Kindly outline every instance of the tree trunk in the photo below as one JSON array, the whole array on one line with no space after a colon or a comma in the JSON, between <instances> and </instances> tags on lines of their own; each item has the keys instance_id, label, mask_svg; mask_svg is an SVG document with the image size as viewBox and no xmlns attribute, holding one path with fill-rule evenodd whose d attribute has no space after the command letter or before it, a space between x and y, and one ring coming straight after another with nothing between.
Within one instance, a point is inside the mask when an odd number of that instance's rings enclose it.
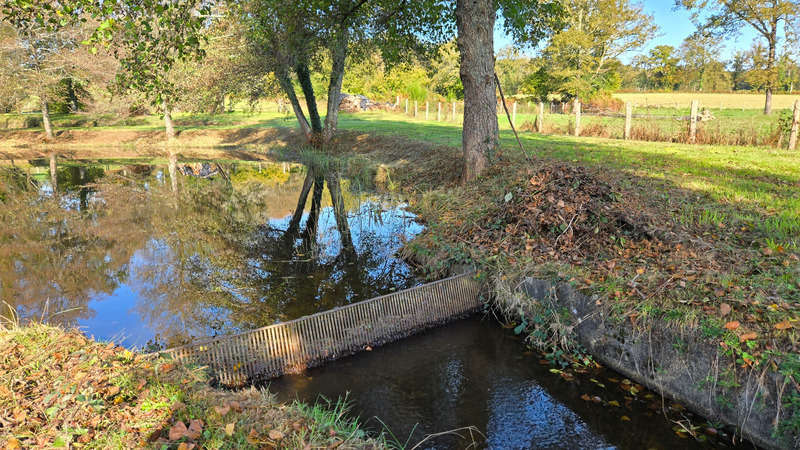
<instances>
[{"instance_id":1,"label":"tree trunk","mask_svg":"<svg viewBox=\"0 0 800 450\"><path fill-rule=\"evenodd\" d=\"M322 132L322 125L321 118L318 111L315 94L313 88L310 76L310 71L306 62L302 62L297 64L295 71L298 77L298 80L306 100L306 105L312 130L315 134Z\"/></svg>"},{"instance_id":2,"label":"tree trunk","mask_svg":"<svg viewBox=\"0 0 800 450\"><path fill-rule=\"evenodd\" d=\"M79 102L74 88L74 84L72 78L66 78L67 90L67 95L70 105L70 112L78 112L79 108Z\"/></svg>"},{"instance_id":3,"label":"tree trunk","mask_svg":"<svg viewBox=\"0 0 800 450\"><path fill-rule=\"evenodd\" d=\"M170 140L175 139L176 135L174 124L171 114L171 108L165 101L164 106L164 119L166 135L167 139Z\"/></svg>"},{"instance_id":4,"label":"tree trunk","mask_svg":"<svg viewBox=\"0 0 800 450\"><path fill-rule=\"evenodd\" d=\"M288 227L286 233L292 235L296 233L299 227L307 200L308 195L314 182L314 169L309 167L308 171L303 184L296 208L291 219Z\"/></svg>"},{"instance_id":5,"label":"tree trunk","mask_svg":"<svg viewBox=\"0 0 800 450\"><path fill-rule=\"evenodd\" d=\"M52 139L54 136L52 125L49 112L49 107L47 101L43 99L41 102L41 108L43 125L47 139Z\"/></svg>"},{"instance_id":6,"label":"tree trunk","mask_svg":"<svg viewBox=\"0 0 800 450\"><path fill-rule=\"evenodd\" d=\"M770 115L772 111L773 81L773 71L775 64L776 57L777 37L769 38L769 50L767 64L768 78L765 90L766 96L765 100L764 115ZM775 25L774 30L777 30L777 25Z\"/></svg>"},{"instance_id":7,"label":"tree trunk","mask_svg":"<svg viewBox=\"0 0 800 450\"><path fill-rule=\"evenodd\" d=\"M51 153L49 156L49 164L50 174L51 180L52 190L54 194L58 191L57 170L57 158L55 153Z\"/></svg>"},{"instance_id":8,"label":"tree trunk","mask_svg":"<svg viewBox=\"0 0 800 450\"><path fill-rule=\"evenodd\" d=\"M324 129L323 132L323 143L327 144L331 141L335 134L338 126L338 115L340 103L341 90L345 68L349 39L349 31L343 26L335 40L331 53L333 58L332 64L331 75L328 90L327 109Z\"/></svg>"},{"instance_id":9,"label":"tree trunk","mask_svg":"<svg viewBox=\"0 0 800 450\"><path fill-rule=\"evenodd\" d=\"M462 141L465 163L462 181L467 182L475 179L485 170L489 156L495 151L498 145L499 135L496 93L494 81L494 56L493 33L496 15L495 2L491 0L458 0L456 6L456 20L458 32L457 41L460 54L460 76L464 89L464 119L462 129Z\"/></svg>"},{"instance_id":10,"label":"tree trunk","mask_svg":"<svg viewBox=\"0 0 800 450\"><path fill-rule=\"evenodd\" d=\"M333 171L329 171L325 177L327 179L328 187L332 203L337 228L339 232L343 251L346 252L355 252L347 218L347 214L341 189L339 175Z\"/></svg>"},{"instance_id":11,"label":"tree trunk","mask_svg":"<svg viewBox=\"0 0 800 450\"><path fill-rule=\"evenodd\" d=\"M282 89L287 96L300 126L301 130L309 143L312 141L312 130L298 99L288 73L285 70L275 71L275 75Z\"/></svg>"},{"instance_id":12,"label":"tree trunk","mask_svg":"<svg viewBox=\"0 0 800 450\"><path fill-rule=\"evenodd\" d=\"M316 175L314 181L314 186L310 210L308 216L303 234L303 244L306 249L313 249L316 244L316 240L319 214L321 209L321 204L325 180L322 175Z\"/></svg>"}]
</instances>

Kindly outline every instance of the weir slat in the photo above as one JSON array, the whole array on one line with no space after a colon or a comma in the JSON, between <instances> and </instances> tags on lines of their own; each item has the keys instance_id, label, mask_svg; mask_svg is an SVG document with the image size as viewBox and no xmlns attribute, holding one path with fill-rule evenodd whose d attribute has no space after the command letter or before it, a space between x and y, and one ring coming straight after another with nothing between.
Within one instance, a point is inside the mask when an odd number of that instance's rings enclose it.
<instances>
[{"instance_id":1,"label":"weir slat","mask_svg":"<svg viewBox=\"0 0 800 450\"><path fill-rule=\"evenodd\" d=\"M480 288L472 273L457 276L292 320L225 337L218 337L159 352L181 362L207 365L214 371L217 378L224 385L242 384L250 377L278 377L290 371L302 370L367 346L390 341L481 307Z\"/></svg>"}]
</instances>

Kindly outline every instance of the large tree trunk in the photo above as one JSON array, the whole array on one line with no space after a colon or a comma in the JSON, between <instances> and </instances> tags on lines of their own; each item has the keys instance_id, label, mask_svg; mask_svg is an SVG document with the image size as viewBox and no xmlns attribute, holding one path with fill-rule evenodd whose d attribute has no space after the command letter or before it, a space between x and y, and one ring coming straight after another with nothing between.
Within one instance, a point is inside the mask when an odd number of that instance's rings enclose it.
<instances>
[{"instance_id":1,"label":"large tree trunk","mask_svg":"<svg viewBox=\"0 0 800 450\"><path fill-rule=\"evenodd\" d=\"M41 101L41 109L43 125L47 139L52 139L54 136L52 125L49 112L49 107L47 102L44 98Z\"/></svg>"},{"instance_id":2,"label":"large tree trunk","mask_svg":"<svg viewBox=\"0 0 800 450\"><path fill-rule=\"evenodd\" d=\"M176 134L169 104L165 102L164 105L164 119L166 135L167 139L171 140L175 138Z\"/></svg>"},{"instance_id":3,"label":"large tree trunk","mask_svg":"<svg viewBox=\"0 0 800 450\"><path fill-rule=\"evenodd\" d=\"M335 40L331 53L333 57L331 75L328 90L327 109L325 122L325 126L323 132L323 142L326 144L330 142L335 135L338 125L338 114L339 110L341 93L349 40L349 31L343 26Z\"/></svg>"},{"instance_id":4,"label":"large tree trunk","mask_svg":"<svg viewBox=\"0 0 800 450\"><path fill-rule=\"evenodd\" d=\"M458 0L456 6L456 20L458 32L457 42L460 54L460 76L464 89L464 119L462 129L462 141L465 163L462 181L468 182L480 176L487 166L488 156L494 152L498 145L499 133L497 114L497 103L494 79L494 54L493 35L496 13L494 0Z\"/></svg>"}]
</instances>

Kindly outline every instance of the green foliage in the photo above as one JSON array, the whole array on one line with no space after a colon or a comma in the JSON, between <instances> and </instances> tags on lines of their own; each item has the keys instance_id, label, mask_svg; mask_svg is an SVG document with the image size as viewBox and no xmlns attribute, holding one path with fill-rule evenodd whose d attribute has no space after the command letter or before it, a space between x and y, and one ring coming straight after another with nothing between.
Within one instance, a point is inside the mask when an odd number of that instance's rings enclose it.
<instances>
[{"instance_id":1,"label":"green foliage","mask_svg":"<svg viewBox=\"0 0 800 450\"><path fill-rule=\"evenodd\" d=\"M210 11L207 4L199 0L180 0L165 2L154 0L130 0L100 12L102 19L93 39L111 43L120 62L121 70L116 81L121 89L133 89L143 93L156 105L164 105L166 110L179 99L179 92L170 76L172 68L179 62L201 57L203 53L201 31L205 25Z\"/></svg>"},{"instance_id":2,"label":"green foliage","mask_svg":"<svg viewBox=\"0 0 800 450\"><path fill-rule=\"evenodd\" d=\"M530 90L538 92L556 93L569 97L585 97L599 91L616 89L620 83L620 78L612 62L625 53L642 47L654 36L657 29L651 16L644 13L642 7L625 0L581 0L565 4L565 24L549 40L543 52L542 66L548 69L539 71L535 77L526 82Z\"/></svg>"}]
</instances>

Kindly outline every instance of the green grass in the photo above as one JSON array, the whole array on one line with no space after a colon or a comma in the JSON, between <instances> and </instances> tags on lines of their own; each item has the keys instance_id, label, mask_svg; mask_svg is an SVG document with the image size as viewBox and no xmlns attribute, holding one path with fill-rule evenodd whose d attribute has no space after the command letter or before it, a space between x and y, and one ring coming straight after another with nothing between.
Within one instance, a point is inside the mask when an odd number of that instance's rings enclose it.
<instances>
[{"instance_id":1,"label":"green grass","mask_svg":"<svg viewBox=\"0 0 800 450\"><path fill-rule=\"evenodd\" d=\"M684 209L683 221L743 224L758 228L780 245L796 248L800 243L800 198L796 194L800 180L800 155L796 152L758 147L698 146L671 143L633 142L595 138L542 135L524 132L519 135L526 151L537 156L575 162L590 166L613 168L636 176L644 181L659 182L697 194L698 198ZM388 135L446 146L460 146L461 129L456 124L406 120L402 115L382 113L343 115L340 120L340 129ZM515 151L516 143L506 124L501 127L501 145L508 151ZM273 120L274 126L291 126L291 121Z\"/></svg>"}]
</instances>

